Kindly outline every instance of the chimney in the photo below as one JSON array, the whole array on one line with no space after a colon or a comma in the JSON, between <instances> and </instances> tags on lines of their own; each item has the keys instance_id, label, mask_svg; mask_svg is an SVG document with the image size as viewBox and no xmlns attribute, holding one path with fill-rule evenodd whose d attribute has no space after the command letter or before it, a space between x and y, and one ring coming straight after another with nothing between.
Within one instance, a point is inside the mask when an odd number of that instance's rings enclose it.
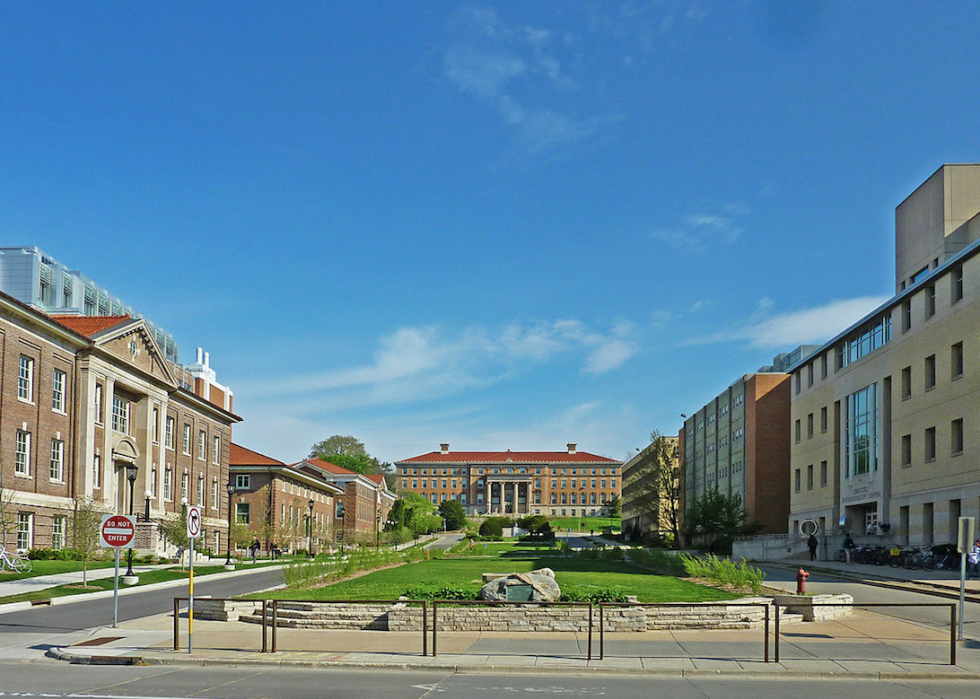
<instances>
[{"instance_id":1,"label":"chimney","mask_svg":"<svg viewBox=\"0 0 980 699\"><path fill-rule=\"evenodd\" d=\"M202 364L202 356L203 351L202 348L198 347L196 353L196 363L198 364Z\"/></svg>"},{"instance_id":2,"label":"chimney","mask_svg":"<svg viewBox=\"0 0 980 699\"><path fill-rule=\"evenodd\" d=\"M440 449L442 454L448 454L449 452L449 443L441 443L440 445Z\"/></svg>"},{"instance_id":3,"label":"chimney","mask_svg":"<svg viewBox=\"0 0 980 699\"><path fill-rule=\"evenodd\" d=\"M571 443L567 443L568 454L575 454L576 450L577 444L573 442L569 442Z\"/></svg>"},{"instance_id":4,"label":"chimney","mask_svg":"<svg viewBox=\"0 0 980 699\"><path fill-rule=\"evenodd\" d=\"M209 369L209 353L205 351L204 356L204 366Z\"/></svg>"}]
</instances>

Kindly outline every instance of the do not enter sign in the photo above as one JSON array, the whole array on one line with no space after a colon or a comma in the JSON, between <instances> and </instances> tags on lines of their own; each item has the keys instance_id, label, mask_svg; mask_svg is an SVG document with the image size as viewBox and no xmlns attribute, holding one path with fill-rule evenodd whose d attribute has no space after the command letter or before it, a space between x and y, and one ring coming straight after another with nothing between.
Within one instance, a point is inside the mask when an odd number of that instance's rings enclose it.
<instances>
[{"instance_id":1,"label":"do not enter sign","mask_svg":"<svg viewBox=\"0 0 980 699\"><path fill-rule=\"evenodd\" d=\"M102 518L100 530L100 546L114 549L129 548L134 548L134 544L136 528L133 518L123 515L107 515Z\"/></svg>"}]
</instances>

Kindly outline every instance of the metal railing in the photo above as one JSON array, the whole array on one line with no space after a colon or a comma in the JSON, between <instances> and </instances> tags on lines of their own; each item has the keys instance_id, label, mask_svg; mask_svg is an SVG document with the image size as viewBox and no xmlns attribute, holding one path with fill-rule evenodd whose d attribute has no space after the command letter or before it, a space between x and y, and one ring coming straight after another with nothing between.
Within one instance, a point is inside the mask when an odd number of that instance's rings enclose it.
<instances>
[{"instance_id":1,"label":"metal railing","mask_svg":"<svg viewBox=\"0 0 980 699\"><path fill-rule=\"evenodd\" d=\"M588 607L588 625L587 629L588 637L587 660L592 660L593 618L593 604L585 602L561 602L517 601L463 600L434 600L432 604L432 654L434 658L437 654L438 632L438 609L440 604L446 607L461 606L508 607Z\"/></svg>"},{"instance_id":2,"label":"metal railing","mask_svg":"<svg viewBox=\"0 0 980 699\"><path fill-rule=\"evenodd\" d=\"M949 665L956 666L956 630L957 626L956 615L957 603L850 603L828 602L826 603L807 603L814 608L825 607L877 608L886 607L934 608L939 607L948 607L950 612L950 636ZM774 653L775 662L779 662L780 644L779 640L780 630L780 613L778 604L774 604L775 610L774 636L775 640Z\"/></svg>"},{"instance_id":3,"label":"metal railing","mask_svg":"<svg viewBox=\"0 0 980 699\"><path fill-rule=\"evenodd\" d=\"M386 605L392 607L396 605L421 605L422 656L428 656L428 602L423 600L279 600L262 600L261 601L261 653L278 653L279 603L288 603L331 605ZM173 651L180 651L180 602L188 601L188 597L174 597ZM224 598L198 597L196 601L235 602L241 603L247 600ZM268 628L271 621L271 650L269 644L269 633Z\"/></svg>"},{"instance_id":4,"label":"metal railing","mask_svg":"<svg viewBox=\"0 0 980 699\"><path fill-rule=\"evenodd\" d=\"M603 602L598 605L599 609L598 621L599 631L599 660L604 660L605 652L605 609L614 608L706 608L739 607L763 608L764 662L770 662L770 645L769 641L770 619L770 604L757 602L753 603L726 602L720 603L617 603ZM778 650L776 660L778 663Z\"/></svg>"}]
</instances>

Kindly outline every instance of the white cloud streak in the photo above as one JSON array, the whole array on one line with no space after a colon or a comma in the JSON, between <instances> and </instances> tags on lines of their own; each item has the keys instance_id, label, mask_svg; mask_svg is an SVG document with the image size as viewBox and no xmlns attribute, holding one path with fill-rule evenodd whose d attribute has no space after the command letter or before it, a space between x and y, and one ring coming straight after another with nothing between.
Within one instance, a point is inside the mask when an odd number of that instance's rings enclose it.
<instances>
[{"instance_id":1,"label":"white cloud streak","mask_svg":"<svg viewBox=\"0 0 980 699\"><path fill-rule=\"evenodd\" d=\"M700 338L689 340L688 345L742 342L759 349L787 349L802 344L822 344L865 316L887 300L886 296L869 296L850 299L835 300L818 307L768 316L768 310L773 303L766 298L762 301L754 317L744 325L725 330Z\"/></svg>"},{"instance_id":2,"label":"white cloud streak","mask_svg":"<svg viewBox=\"0 0 980 699\"><path fill-rule=\"evenodd\" d=\"M743 232L743 228L737 223L737 218L748 214L751 210L743 204L727 204L724 208L727 215L721 215L699 212L687 216L678 227L654 229L651 233L652 238L667 245L677 251L692 255L699 255L718 244L730 245L736 242Z\"/></svg>"}]
</instances>

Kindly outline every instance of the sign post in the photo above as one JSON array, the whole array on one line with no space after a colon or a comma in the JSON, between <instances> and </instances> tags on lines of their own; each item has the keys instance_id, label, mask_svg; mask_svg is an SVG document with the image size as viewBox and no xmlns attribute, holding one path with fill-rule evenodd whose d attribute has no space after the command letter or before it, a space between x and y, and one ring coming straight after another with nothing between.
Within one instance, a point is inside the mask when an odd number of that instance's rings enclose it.
<instances>
[{"instance_id":1,"label":"sign post","mask_svg":"<svg viewBox=\"0 0 980 699\"><path fill-rule=\"evenodd\" d=\"M201 526L202 520L200 506L188 506L187 511L187 534L189 542L189 567L188 620L188 654L192 653L193 645L193 621L194 599L194 546L195 540L201 535Z\"/></svg>"},{"instance_id":2,"label":"sign post","mask_svg":"<svg viewBox=\"0 0 980 699\"><path fill-rule=\"evenodd\" d=\"M967 556L971 549L974 537L975 525L975 519L972 517L958 517L957 545L957 550L961 555L961 573L958 630L958 640L963 640L963 633L965 598L965 586L966 576Z\"/></svg>"},{"instance_id":3,"label":"sign post","mask_svg":"<svg viewBox=\"0 0 980 699\"><path fill-rule=\"evenodd\" d=\"M115 565L113 605L113 628L117 627L118 621L118 597L120 549L134 549L136 526L133 518L125 515L106 515L102 517L100 528L100 546L106 548L113 548Z\"/></svg>"}]
</instances>

